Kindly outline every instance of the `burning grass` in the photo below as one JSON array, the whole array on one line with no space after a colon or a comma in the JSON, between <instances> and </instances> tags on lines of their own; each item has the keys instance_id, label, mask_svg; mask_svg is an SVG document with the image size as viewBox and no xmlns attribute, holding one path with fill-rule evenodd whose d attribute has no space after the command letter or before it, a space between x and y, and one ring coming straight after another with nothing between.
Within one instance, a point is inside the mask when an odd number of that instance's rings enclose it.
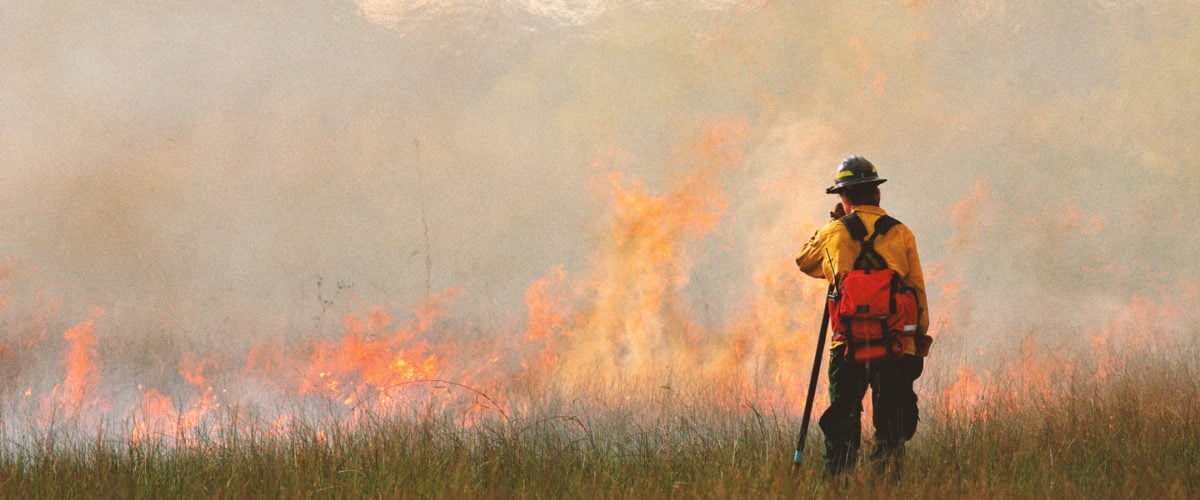
<instances>
[{"instance_id":1,"label":"burning grass","mask_svg":"<svg viewBox=\"0 0 1200 500\"><path fill-rule=\"evenodd\" d=\"M734 408L707 402L702 392L661 388L631 390L628 398L600 403L560 402L511 413L488 412L467 426L458 410L440 410L421 415L367 419L353 430L329 420L291 421L283 429L248 425L251 416L227 408L220 426L195 428L183 441L162 439L118 440L112 430L86 431L63 425L20 445L9 439L0 459L0 482L6 492L42 497L89 496L270 496L630 497L700 496L705 497L879 496L902 497L1147 497L1193 498L1200 493L1200 375L1191 359L1160 357L1129 360L1120 371L1098 377L1069 375L1049 391L1016 390L1001 381L983 381L984 398L968 412L944 412L950 392L923 400L925 419L909 449L904 481L899 486L874 479L865 466L839 483L824 479L819 469L819 429L810 439L804 470L794 478L787 473L798 418L794 415L765 410L748 401Z\"/></svg>"},{"instance_id":2,"label":"burning grass","mask_svg":"<svg viewBox=\"0 0 1200 500\"><path fill-rule=\"evenodd\" d=\"M457 290L431 295L409 316L339 286L337 297L316 293L322 307L311 328L283 321L273 333L224 323L202 326L180 319L146 335L117 308L83 313L28 293L38 284L0 281L0 319L9 320L0 348L0 479L4 491L36 496L200 496L706 497L881 496L903 497L1197 496L1200 492L1200 387L1193 334L1197 286L1187 279L1151 299L1114 295L1071 316L1030 314L1016 327L1011 317L982 314L969 266L974 223L956 226L950 254L932 269L935 351L918 386L923 417L899 486L878 480L866 468L835 483L824 478L819 467L821 432L814 427L801 474L788 475L820 308L824 284L800 280L788 259L770 257L753 274L753 292L731 304L723 319L695 313L687 292L696 260L693 245L714 231L727 202L716 179L739 159L744 123L717 126L681 155L696 165L657 196L642 183L614 173L603 186L612 206L599 246L583 270L555 266L525 292L526 319L487 329L452 311ZM971 215L989 195L981 186L951 211ZM1013 337L1014 327L1080 334ZM789 229L781 240L803 238Z\"/></svg>"}]
</instances>

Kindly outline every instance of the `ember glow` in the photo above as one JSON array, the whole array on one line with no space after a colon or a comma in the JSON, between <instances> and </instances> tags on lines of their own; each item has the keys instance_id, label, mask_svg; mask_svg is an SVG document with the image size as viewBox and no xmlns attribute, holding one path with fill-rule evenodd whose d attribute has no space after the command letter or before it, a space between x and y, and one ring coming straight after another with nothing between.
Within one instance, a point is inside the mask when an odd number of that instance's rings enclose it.
<instances>
[{"instance_id":1,"label":"ember glow","mask_svg":"<svg viewBox=\"0 0 1200 500\"><path fill-rule=\"evenodd\" d=\"M825 286L796 272L792 258L835 202L822 193L841 157L862 153L882 169L884 208L914 229L927 273L935 346L918 389L926 416L984 420L996 400L1052 398L1066 377L1101 380L1125 369L1131 358L1195 348L1200 234L1185 205L1200 197L1200 121L1197 6L1046 5L1042 2L972 2L968 7L919 2L863 7L721 1L674 5L609 2L419 2L375 0L169 6L119 2L85 8L70 2L31 1L0 11L0 433L14 444L68 429L189 445L234 425L279 434L312 422L349 428L385 419L445 416L465 426L542 411L635 413L664 394L729 412L770 410L789 417L801 407Z\"/></svg>"}]
</instances>

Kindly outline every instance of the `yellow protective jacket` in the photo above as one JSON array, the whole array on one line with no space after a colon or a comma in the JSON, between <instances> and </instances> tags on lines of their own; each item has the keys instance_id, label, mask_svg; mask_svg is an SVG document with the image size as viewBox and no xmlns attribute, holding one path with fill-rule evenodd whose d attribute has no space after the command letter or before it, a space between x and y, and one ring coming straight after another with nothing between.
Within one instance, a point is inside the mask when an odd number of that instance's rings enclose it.
<instances>
[{"instance_id":1,"label":"yellow protective jacket","mask_svg":"<svg viewBox=\"0 0 1200 500\"><path fill-rule=\"evenodd\" d=\"M833 284L852 269L861 248L861 243L852 239L847 228L840 221L834 220L820 229L802 248L796 258L796 263L801 271L813 277L825 279ZM873 244L876 252L886 260L888 267L899 274L904 285L911 287L916 291L918 303L918 324L917 335L928 335L929 317L924 278L917 250L915 238L910 229L902 223L890 229L887 233L877 237ZM853 211L862 220L868 231L868 235L873 234L876 220L887 213L881 207L865 205L855 207ZM916 354L915 342L912 337L900 336L906 354ZM831 347L839 347L842 343L835 340Z\"/></svg>"}]
</instances>

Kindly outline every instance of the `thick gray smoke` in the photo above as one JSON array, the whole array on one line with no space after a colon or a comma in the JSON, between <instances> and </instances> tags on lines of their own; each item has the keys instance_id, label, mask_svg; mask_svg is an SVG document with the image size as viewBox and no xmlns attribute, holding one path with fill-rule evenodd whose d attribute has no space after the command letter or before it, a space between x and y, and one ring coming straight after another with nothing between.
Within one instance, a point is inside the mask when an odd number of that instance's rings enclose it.
<instances>
[{"instance_id":1,"label":"thick gray smoke","mask_svg":"<svg viewBox=\"0 0 1200 500\"><path fill-rule=\"evenodd\" d=\"M1097 335L1139 298L1166 297L1169 328L1195 322L1198 229L1189 209L1200 195L1200 65L1200 7L1188 2L897 1L865 5L816 2L405 1L91 2L34 0L0 6L0 255L4 256L5 345L28 345L30 336L52 337L95 312L101 351L144 338L165 338L172 353L255 345L262 338L313 334L328 326L327 309L416 308L431 294L458 290L447 315L476 332L524 329L526 288L556 266L584 275L608 225L607 174L616 170L660 193L696 168L688 149L713 127L736 123L739 160L716 174L725 203L716 227L693 245L684 294L696 321L720 326L762 290L761 273L789 260L835 201L822 193L841 157L861 153L887 176L883 205L915 230L929 276L935 331L949 360L995 345L1012 347L1031 332L1052 337ZM796 308L815 308L809 295L794 294ZM776 279L806 281L797 271Z\"/></svg>"}]
</instances>

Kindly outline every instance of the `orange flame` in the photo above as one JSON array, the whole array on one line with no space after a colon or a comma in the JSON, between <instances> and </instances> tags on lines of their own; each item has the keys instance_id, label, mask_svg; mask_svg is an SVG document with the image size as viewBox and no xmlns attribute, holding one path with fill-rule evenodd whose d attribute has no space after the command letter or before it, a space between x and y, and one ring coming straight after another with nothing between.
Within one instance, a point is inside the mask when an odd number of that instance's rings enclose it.
<instances>
[{"instance_id":1,"label":"orange flame","mask_svg":"<svg viewBox=\"0 0 1200 500\"><path fill-rule=\"evenodd\" d=\"M573 313L573 322L560 308L564 300L547 300L545 284L536 283L526 295L531 307L529 333L536 338L561 328L562 351L550 356L568 380L610 382L619 377L644 378L662 374L671 363L694 365L694 341L697 332L679 294L690 276L691 263L686 244L708 233L715 227L726 203L716 175L740 160L740 143L747 125L742 121L714 126L682 156L695 166L687 175L675 179L667 193L654 196L639 181L627 181L619 171L608 175L614 214L599 251L592 263L591 273L577 289L585 290L584 307Z\"/></svg>"},{"instance_id":2,"label":"orange flame","mask_svg":"<svg viewBox=\"0 0 1200 500\"><path fill-rule=\"evenodd\" d=\"M432 297L418 316L412 328L399 328L389 332L394 320L382 309L372 310L365 319L350 315L345 318L347 334L335 342L319 342L313 346L314 352L306 369L307 374L299 388L300 394L317 394L337 399L347 406L355 407L371 397L376 404L386 406L391 400L388 391L406 382L437 379L442 370L442 364L429 344L416 338L428 331L439 311L438 305L453 293Z\"/></svg>"},{"instance_id":3,"label":"orange flame","mask_svg":"<svg viewBox=\"0 0 1200 500\"><path fill-rule=\"evenodd\" d=\"M558 365L560 357L559 337L566 329L569 315L568 304L564 303L569 297L562 291L567 278L563 266L555 266L547 275L531 284L525 295L525 303L528 311L527 329L523 337L529 342L542 346L535 363L525 359L523 367L530 376L553 371Z\"/></svg>"},{"instance_id":4,"label":"orange flame","mask_svg":"<svg viewBox=\"0 0 1200 500\"><path fill-rule=\"evenodd\" d=\"M722 173L740 162L746 122L718 124L676 156L690 166L659 191L616 170L602 177L610 218L598 236L599 248L583 271L569 275L563 266L555 266L528 287L524 299L527 312L525 328L514 328L512 339L499 332L473 345L461 336L444 335L439 322L454 291L430 297L407 323L382 306L344 315L340 336L297 344L265 343L250 347L241 372L222 372L222 358L189 353L178 359L168 385L138 387L138 397L129 398L133 440L170 438L181 444L230 399L221 384L232 390L239 376L269 378L267 396L335 404L340 414L361 411L384 417L402 416L410 395L402 386L439 390L452 386L472 392L476 408L498 408L517 398L477 391L466 384L485 379L508 392L514 387L532 392L562 388L574 395L593 395L584 388L626 391L630 385L674 389L674 373L693 380L720 404L741 403L734 395L752 394L753 403L800 409L825 284L800 276L785 253L753 266L753 295L739 303L723 326L704 325L689 309L686 293L693 270L693 244L717 231L728 204L720 182ZM997 212L990 186L982 180L974 182L943 217L952 230L946 259L927 268L937 315L932 323L943 349L948 332L972 326L970 285L962 262L982 250L980 239ZM987 398L1049 398L1055 376L1081 371L1079 360L1037 344L1029 334L1020 357L1003 371L1005 387L997 387L992 372L964 364L934 394L943 398L934 408L953 418L988 419ZM1111 305L1112 320L1087 331L1097 351L1123 348L1120 344L1152 344L1158 337L1144 325L1192 324L1198 287L1185 283L1163 294L1144 293ZM65 378L40 403L84 415L92 407L102 408L94 317L63 332ZM1057 229L1087 236L1103 232L1106 219L1069 206ZM270 433L282 434L304 422L300 412L266 415ZM1094 372L1101 377L1124 360L1108 352ZM515 351L471 358L461 354L515 346ZM790 184L783 182L763 189L775 197L788 192ZM0 344L0 357L32 345ZM789 238L803 225L787 219ZM875 72L880 90L886 77Z\"/></svg>"},{"instance_id":5,"label":"orange flame","mask_svg":"<svg viewBox=\"0 0 1200 500\"><path fill-rule=\"evenodd\" d=\"M172 400L157 389L151 388L143 394L140 404L140 414L135 419L134 427L129 438L135 443L168 436L177 419L176 411Z\"/></svg>"},{"instance_id":6,"label":"orange flame","mask_svg":"<svg viewBox=\"0 0 1200 500\"><path fill-rule=\"evenodd\" d=\"M986 412L982 405L985 399L985 387L980 376L977 375L965 364L959 367L957 380L945 389L943 393L945 414L955 418L971 420L979 420L988 418Z\"/></svg>"},{"instance_id":7,"label":"orange flame","mask_svg":"<svg viewBox=\"0 0 1200 500\"><path fill-rule=\"evenodd\" d=\"M64 359L66 370L66 376L61 386L62 390L62 403L75 413L79 413L84 407L85 400L93 389L99 384L100 379L94 358L96 354L95 348L97 341L94 332L95 320L88 320L65 331L63 336L70 344L70 348ZM93 315L103 315L103 310L95 309Z\"/></svg>"}]
</instances>

